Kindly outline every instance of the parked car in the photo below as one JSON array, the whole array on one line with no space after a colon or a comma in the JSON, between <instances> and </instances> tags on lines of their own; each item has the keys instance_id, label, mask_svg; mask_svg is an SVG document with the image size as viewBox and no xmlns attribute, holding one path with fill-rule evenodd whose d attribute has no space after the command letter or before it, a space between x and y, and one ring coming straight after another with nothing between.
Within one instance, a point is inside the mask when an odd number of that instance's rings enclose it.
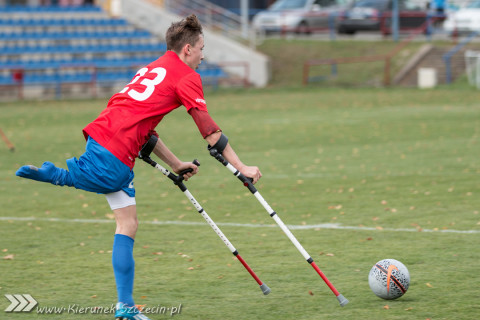
<instances>
[{"instance_id":1,"label":"parked car","mask_svg":"<svg viewBox=\"0 0 480 320\"><path fill-rule=\"evenodd\" d=\"M353 34L359 31L380 31L384 34L391 33L392 0L360 0L353 3L351 7L340 14L337 24L337 32L343 34ZM399 26L400 30L416 29L423 26L427 20L427 16L430 14L427 8L422 8L415 3L405 0L398 0L399 16Z\"/></svg>"},{"instance_id":2,"label":"parked car","mask_svg":"<svg viewBox=\"0 0 480 320\"><path fill-rule=\"evenodd\" d=\"M445 30L451 33L455 32L462 33L467 33L471 32L476 31L480 32L480 0L476 0L469 3L466 7L462 8L455 12L450 13L448 17L445 21L443 25Z\"/></svg>"},{"instance_id":3,"label":"parked car","mask_svg":"<svg viewBox=\"0 0 480 320\"><path fill-rule=\"evenodd\" d=\"M252 24L256 31L268 33L277 32L285 32L308 33L323 30L330 28L335 28L335 19L339 12L346 8L350 0L278 0L270 6L267 10L259 12L253 19Z\"/></svg>"}]
</instances>

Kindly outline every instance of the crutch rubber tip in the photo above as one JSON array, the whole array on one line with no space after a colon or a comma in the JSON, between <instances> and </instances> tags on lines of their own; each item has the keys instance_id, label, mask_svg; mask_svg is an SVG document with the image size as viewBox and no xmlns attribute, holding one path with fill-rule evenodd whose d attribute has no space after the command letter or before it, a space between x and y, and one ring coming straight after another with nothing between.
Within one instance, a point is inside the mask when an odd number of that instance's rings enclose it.
<instances>
[{"instance_id":1,"label":"crutch rubber tip","mask_svg":"<svg viewBox=\"0 0 480 320\"><path fill-rule=\"evenodd\" d=\"M264 282L261 286L260 284L260 287L264 295L268 295L271 291L271 290Z\"/></svg>"},{"instance_id":2,"label":"crutch rubber tip","mask_svg":"<svg viewBox=\"0 0 480 320\"><path fill-rule=\"evenodd\" d=\"M348 305L349 300L345 298L342 294L339 294L337 297L338 300L340 304L341 307L342 305L342 307L346 305L347 303Z\"/></svg>"}]
</instances>

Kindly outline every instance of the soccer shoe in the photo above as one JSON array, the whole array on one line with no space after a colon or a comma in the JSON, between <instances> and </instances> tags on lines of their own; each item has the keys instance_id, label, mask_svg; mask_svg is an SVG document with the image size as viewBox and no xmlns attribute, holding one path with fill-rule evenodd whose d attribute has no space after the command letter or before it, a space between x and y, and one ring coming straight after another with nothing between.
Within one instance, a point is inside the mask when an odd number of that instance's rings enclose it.
<instances>
[{"instance_id":1,"label":"soccer shoe","mask_svg":"<svg viewBox=\"0 0 480 320\"><path fill-rule=\"evenodd\" d=\"M140 312L136 306L131 307L123 303L120 302L116 304L115 320L152 320L150 319Z\"/></svg>"}]
</instances>

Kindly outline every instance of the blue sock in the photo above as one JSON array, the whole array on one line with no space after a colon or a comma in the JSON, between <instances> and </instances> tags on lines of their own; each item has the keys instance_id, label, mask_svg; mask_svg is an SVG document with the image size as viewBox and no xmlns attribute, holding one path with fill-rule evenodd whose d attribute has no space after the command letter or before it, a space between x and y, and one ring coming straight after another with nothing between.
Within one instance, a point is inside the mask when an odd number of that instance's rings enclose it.
<instances>
[{"instance_id":1,"label":"blue sock","mask_svg":"<svg viewBox=\"0 0 480 320\"><path fill-rule=\"evenodd\" d=\"M36 167L32 165L23 166L17 170L16 175L22 177L31 179L43 182L49 182L55 185L63 186L65 185L69 186L73 186L73 180L71 176L69 171L61 168L57 168L53 163L49 162L44 162L41 168Z\"/></svg>"},{"instance_id":2,"label":"blue sock","mask_svg":"<svg viewBox=\"0 0 480 320\"><path fill-rule=\"evenodd\" d=\"M130 306L134 306L133 294L134 274L135 263L133 257L133 253L134 239L128 236L120 234L115 234L112 255L112 262L115 278L117 288L118 302L122 302Z\"/></svg>"}]
</instances>

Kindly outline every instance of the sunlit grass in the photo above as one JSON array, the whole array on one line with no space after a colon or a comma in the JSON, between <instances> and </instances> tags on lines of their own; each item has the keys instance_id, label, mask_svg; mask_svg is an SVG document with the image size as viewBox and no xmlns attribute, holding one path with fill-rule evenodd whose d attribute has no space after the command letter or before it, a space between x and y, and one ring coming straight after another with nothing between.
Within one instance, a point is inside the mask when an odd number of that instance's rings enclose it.
<instances>
[{"instance_id":1,"label":"sunlit grass","mask_svg":"<svg viewBox=\"0 0 480 320\"><path fill-rule=\"evenodd\" d=\"M479 95L475 90L446 88L431 91L356 89L300 89L209 93L206 98L211 113L245 163L259 166L264 176L256 187L286 224L304 226L326 224L353 229L334 229L316 228L292 231L340 292L352 302L341 309L332 293L278 227L249 228L229 225L220 227L243 257L273 291L264 297L257 285L207 224L193 225L149 224L155 221L204 222L181 192L159 172L140 162L135 167L138 211L140 226L135 245L136 273L135 296L137 303L153 306L183 306L179 317L189 319L475 319L480 311L475 301L479 298L475 261L479 261L478 244L480 235L479 164L480 114ZM39 301L39 306L109 306L116 300L110 253L115 225L104 196L16 178L14 173L19 166L30 163L40 165L45 159L64 167L66 158L80 155L85 148L81 129L104 108L106 101L33 102L1 104L0 126L17 148L13 154L0 144L0 189L1 217L15 217L0 221L0 294L29 293ZM222 166L209 156L204 142L187 113L181 108L166 117L156 131L180 158L187 160L198 158L202 164L198 175L186 185L216 223L273 225L273 221L251 194ZM376 297L368 287L367 276L372 264L384 258L397 258L409 268L412 282L405 296L395 301L385 301ZM86 315L66 313L48 317L54 319L83 319ZM0 316L15 319L30 319L41 315L14 313ZM113 315L95 315L95 319L112 319ZM152 319L169 318L169 314L155 314ZM2 299L0 314L8 305L8 300ZM85 219L89 222L68 222L73 219Z\"/></svg>"}]
</instances>

